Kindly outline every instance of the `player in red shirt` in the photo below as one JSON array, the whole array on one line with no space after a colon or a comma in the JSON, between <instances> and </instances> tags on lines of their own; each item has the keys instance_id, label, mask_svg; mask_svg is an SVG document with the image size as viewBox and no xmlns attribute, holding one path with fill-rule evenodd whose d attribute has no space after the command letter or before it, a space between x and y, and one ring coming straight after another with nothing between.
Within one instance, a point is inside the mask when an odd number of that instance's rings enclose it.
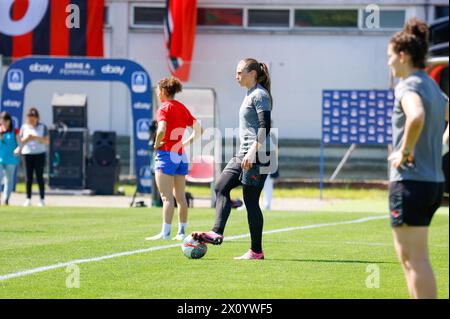
<instances>
[{"instance_id":1,"label":"player in red shirt","mask_svg":"<svg viewBox=\"0 0 450 319\"><path fill-rule=\"evenodd\" d=\"M177 202L179 226L177 235L172 239L177 240L181 240L185 239L188 208L185 193L185 177L188 173L189 166L187 157L184 151L184 147L189 145L203 133L203 129L187 108L173 97L182 90L182 85L178 79L174 78L166 78L158 82L158 96L162 104L157 113L157 117L158 127L155 140L154 149L156 153L155 158L155 176L157 185L160 192L163 203L163 223L161 232L155 236L146 238L148 240L170 239L171 227L174 211L174 196ZM187 127L191 127L193 131L188 140L182 141L183 136Z\"/></svg>"}]
</instances>

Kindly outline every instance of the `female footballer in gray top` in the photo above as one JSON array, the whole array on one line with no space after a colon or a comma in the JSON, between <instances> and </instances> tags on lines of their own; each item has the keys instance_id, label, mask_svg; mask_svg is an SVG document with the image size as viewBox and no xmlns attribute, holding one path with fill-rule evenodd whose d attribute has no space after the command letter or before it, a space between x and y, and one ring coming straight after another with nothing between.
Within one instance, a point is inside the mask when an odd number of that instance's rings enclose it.
<instances>
[{"instance_id":1,"label":"female footballer in gray top","mask_svg":"<svg viewBox=\"0 0 450 319\"><path fill-rule=\"evenodd\" d=\"M240 149L237 155L231 159L216 182L216 222L211 232L195 232L191 234L196 239L217 245L222 244L225 227L231 211L231 203L230 194L231 190L241 185L243 186L243 196L247 212L251 238L251 249L242 256L234 259L264 259L264 254L262 248L263 216L259 204L260 195L267 175L260 167L261 162L258 155L262 150L270 130L271 119L272 99L270 92L270 79L268 69L264 63L260 63L254 59L243 59L238 65L236 71L236 78L241 86L248 90L240 109L239 116Z\"/></svg>"},{"instance_id":2,"label":"female footballer in gray top","mask_svg":"<svg viewBox=\"0 0 450 319\"><path fill-rule=\"evenodd\" d=\"M258 131L261 127L261 121L266 129L267 125L264 118L264 112L271 112L271 99L269 93L262 85L258 83L253 88L249 89L241 105L239 113L239 121L240 149L238 155L245 156L258 138ZM267 128L265 133L269 131Z\"/></svg>"},{"instance_id":3,"label":"female footballer in gray top","mask_svg":"<svg viewBox=\"0 0 450 319\"><path fill-rule=\"evenodd\" d=\"M388 47L388 64L394 76L401 79L395 90L396 99L392 118L393 126L393 141L394 151L388 158L391 166L389 190L389 199L390 217L396 252L404 271L410 296L414 298L437 298L436 282L429 258L428 237L429 226L434 214L440 206L443 193L442 151L444 143L448 143L449 128L444 128L449 115L448 99L425 71L428 49L428 25L423 21L413 18L408 21L403 30L392 37Z\"/></svg>"},{"instance_id":4,"label":"female footballer in gray top","mask_svg":"<svg viewBox=\"0 0 450 319\"><path fill-rule=\"evenodd\" d=\"M440 89L434 80L430 78L424 70L418 70L397 84L395 91L395 102L392 119L393 125L393 146L395 150L400 150L404 141L406 115L402 107L401 102L407 93L415 93L420 96L425 114L423 127L414 149L414 165L410 168L403 166L397 167L392 167L390 173L390 181L410 180L432 182L444 182L444 175L442 169L442 160L441 156L435 156L442 154L442 135L445 130L445 120L446 108L448 104L448 98Z\"/></svg>"}]
</instances>

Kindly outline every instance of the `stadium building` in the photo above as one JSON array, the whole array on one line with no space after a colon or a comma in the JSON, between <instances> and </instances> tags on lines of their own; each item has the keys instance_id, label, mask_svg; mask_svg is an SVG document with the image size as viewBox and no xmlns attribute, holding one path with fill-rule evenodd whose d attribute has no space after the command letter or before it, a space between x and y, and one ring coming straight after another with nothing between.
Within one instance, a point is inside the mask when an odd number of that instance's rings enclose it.
<instances>
[{"instance_id":1,"label":"stadium building","mask_svg":"<svg viewBox=\"0 0 450 319\"><path fill-rule=\"evenodd\" d=\"M220 116L220 130L238 126L238 111L244 92L235 81L235 68L238 61L245 57L253 57L268 64L271 70L274 105L273 118L281 140L319 140L321 135L321 107L322 89L387 89L391 86L386 56L387 43L392 34L401 29L407 19L414 16L430 22L442 16L448 16L448 2L444 0L343 0L228 0L199 0L197 29L190 78L185 87L212 88L216 93ZM169 75L163 28L165 0L106 0L104 34L104 47L105 57L126 58L136 61L148 69L154 87L157 80ZM129 136L131 131L131 117L129 93L124 85L115 83L55 83L37 82L30 85L26 93L26 107L35 106L40 108L43 122L50 124L52 120L51 101L54 93L87 93L89 101L89 130L114 130L121 136ZM373 11L379 9L379 24L373 24Z\"/></svg>"}]
</instances>

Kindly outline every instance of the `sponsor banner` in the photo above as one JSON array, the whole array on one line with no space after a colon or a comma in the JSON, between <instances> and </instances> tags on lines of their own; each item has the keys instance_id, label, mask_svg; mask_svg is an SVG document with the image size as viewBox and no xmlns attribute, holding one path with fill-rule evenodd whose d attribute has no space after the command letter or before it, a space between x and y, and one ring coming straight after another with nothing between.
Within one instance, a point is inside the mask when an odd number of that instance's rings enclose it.
<instances>
[{"instance_id":1,"label":"sponsor banner","mask_svg":"<svg viewBox=\"0 0 450 319\"><path fill-rule=\"evenodd\" d=\"M27 56L84 56L99 57L103 56L104 0L0 0L0 55L16 59Z\"/></svg>"},{"instance_id":2,"label":"sponsor banner","mask_svg":"<svg viewBox=\"0 0 450 319\"><path fill-rule=\"evenodd\" d=\"M394 92L391 90L324 90L322 98L322 142L325 144L357 144L380 145L386 145L392 143L392 124L391 120L394 101Z\"/></svg>"},{"instance_id":3,"label":"sponsor banner","mask_svg":"<svg viewBox=\"0 0 450 319\"><path fill-rule=\"evenodd\" d=\"M132 73L131 82L131 88L132 92L137 93L143 93L147 91L148 89L148 79L147 75L143 72L134 72Z\"/></svg>"},{"instance_id":4,"label":"sponsor banner","mask_svg":"<svg viewBox=\"0 0 450 319\"><path fill-rule=\"evenodd\" d=\"M15 127L20 127L22 123L24 94L27 86L33 80L50 80L71 81L75 80L96 81L115 81L124 83L130 90L133 121L133 132L134 140L136 176L138 183L138 192L143 193L151 193L151 177L145 168L150 166L149 144L150 132L150 126L152 119L152 98L150 77L142 67L133 61L118 59L72 58L52 58L38 57L19 60L12 64L6 74L4 79L0 107L0 111L8 111L13 118Z\"/></svg>"},{"instance_id":5,"label":"sponsor banner","mask_svg":"<svg viewBox=\"0 0 450 319\"><path fill-rule=\"evenodd\" d=\"M7 73L6 78L8 89L12 91L19 91L23 90L24 86L24 74L22 70L16 69L10 69Z\"/></svg>"},{"instance_id":6,"label":"sponsor banner","mask_svg":"<svg viewBox=\"0 0 450 319\"><path fill-rule=\"evenodd\" d=\"M138 102L133 104L133 109L138 110L150 110L151 108L151 104L149 103L144 103Z\"/></svg>"}]
</instances>

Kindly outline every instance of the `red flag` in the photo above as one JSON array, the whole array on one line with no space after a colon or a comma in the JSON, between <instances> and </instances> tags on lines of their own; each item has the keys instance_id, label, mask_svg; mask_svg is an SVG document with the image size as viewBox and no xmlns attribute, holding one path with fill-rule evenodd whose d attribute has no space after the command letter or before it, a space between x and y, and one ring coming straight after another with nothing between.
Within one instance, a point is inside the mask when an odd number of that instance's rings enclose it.
<instances>
[{"instance_id":1,"label":"red flag","mask_svg":"<svg viewBox=\"0 0 450 319\"><path fill-rule=\"evenodd\" d=\"M171 73L182 81L188 81L195 39L197 16L197 0L167 0L166 5L165 33L167 50L168 50L168 60Z\"/></svg>"},{"instance_id":2,"label":"red flag","mask_svg":"<svg viewBox=\"0 0 450 319\"><path fill-rule=\"evenodd\" d=\"M17 58L29 55L76 56L103 56L104 0L0 0L0 55Z\"/></svg>"}]
</instances>

